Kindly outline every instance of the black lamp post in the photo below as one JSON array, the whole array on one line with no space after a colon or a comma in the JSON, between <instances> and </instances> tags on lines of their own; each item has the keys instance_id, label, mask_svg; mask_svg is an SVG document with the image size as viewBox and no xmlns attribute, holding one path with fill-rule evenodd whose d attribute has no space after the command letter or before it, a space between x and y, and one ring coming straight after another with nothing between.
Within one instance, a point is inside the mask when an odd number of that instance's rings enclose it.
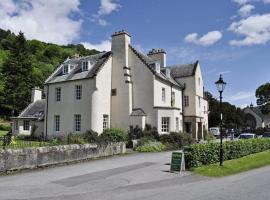
<instances>
[{"instance_id":1,"label":"black lamp post","mask_svg":"<svg viewBox=\"0 0 270 200\"><path fill-rule=\"evenodd\" d=\"M220 75L219 80L215 82L215 83L217 87L217 89L220 95L220 157L219 155L220 166L224 165L223 164L223 145L222 141L223 137L222 126L222 94L225 88L226 84L227 83L223 81L222 75Z\"/></svg>"}]
</instances>

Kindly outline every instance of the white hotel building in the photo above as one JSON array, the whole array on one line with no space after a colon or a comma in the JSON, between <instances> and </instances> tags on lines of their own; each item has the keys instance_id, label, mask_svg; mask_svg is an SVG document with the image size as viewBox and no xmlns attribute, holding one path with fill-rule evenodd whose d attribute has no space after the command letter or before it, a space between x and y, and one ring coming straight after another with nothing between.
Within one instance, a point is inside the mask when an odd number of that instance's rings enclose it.
<instances>
[{"instance_id":1,"label":"white hotel building","mask_svg":"<svg viewBox=\"0 0 270 200\"><path fill-rule=\"evenodd\" d=\"M132 45L130 36L125 30L112 34L112 42L111 51L83 57L79 57L69 58L60 65L48 78L45 82L44 87L45 99L41 99L41 91L35 88L32 93L32 103L17 117L13 117L13 134L29 134L33 132L38 135L42 134L47 137L74 132L82 133L90 129L100 133L106 128L113 127L119 127L127 130L131 126L139 126L144 128L146 123L156 127L161 135L173 131L182 131L190 133L196 139L203 139L203 129L208 129L208 103L204 98L204 93L203 80L200 66L198 61L192 64L169 66L166 65L166 55L165 51L161 49L157 50L153 49L146 55L138 51Z\"/></svg>"}]
</instances>

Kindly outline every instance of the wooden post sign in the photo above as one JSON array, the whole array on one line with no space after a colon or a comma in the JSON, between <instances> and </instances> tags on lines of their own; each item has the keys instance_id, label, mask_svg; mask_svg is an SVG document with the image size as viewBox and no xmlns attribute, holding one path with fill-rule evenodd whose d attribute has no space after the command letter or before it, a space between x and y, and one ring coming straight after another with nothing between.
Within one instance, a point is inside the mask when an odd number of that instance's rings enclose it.
<instances>
[{"instance_id":1,"label":"wooden post sign","mask_svg":"<svg viewBox=\"0 0 270 200\"><path fill-rule=\"evenodd\" d=\"M172 152L171 163L170 168L170 172L175 173L180 173L185 170L185 168L184 153L181 151L177 152Z\"/></svg>"}]
</instances>

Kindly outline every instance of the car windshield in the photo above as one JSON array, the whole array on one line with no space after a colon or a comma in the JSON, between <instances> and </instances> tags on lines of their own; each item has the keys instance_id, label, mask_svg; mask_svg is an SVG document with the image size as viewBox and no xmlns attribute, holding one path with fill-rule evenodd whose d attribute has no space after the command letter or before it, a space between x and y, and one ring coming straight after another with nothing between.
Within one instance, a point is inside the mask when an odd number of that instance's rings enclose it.
<instances>
[{"instance_id":1,"label":"car windshield","mask_svg":"<svg viewBox=\"0 0 270 200\"><path fill-rule=\"evenodd\" d=\"M240 134L239 139L248 139L253 138L253 135L241 135Z\"/></svg>"}]
</instances>

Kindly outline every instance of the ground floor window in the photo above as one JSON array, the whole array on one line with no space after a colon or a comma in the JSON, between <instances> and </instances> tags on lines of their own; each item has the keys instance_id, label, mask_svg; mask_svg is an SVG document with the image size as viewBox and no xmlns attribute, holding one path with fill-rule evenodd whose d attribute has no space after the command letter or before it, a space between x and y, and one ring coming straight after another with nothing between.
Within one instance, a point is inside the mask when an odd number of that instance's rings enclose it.
<instances>
[{"instance_id":1,"label":"ground floor window","mask_svg":"<svg viewBox=\"0 0 270 200\"><path fill-rule=\"evenodd\" d=\"M179 119L180 118L176 117L176 131L179 131Z\"/></svg>"},{"instance_id":2,"label":"ground floor window","mask_svg":"<svg viewBox=\"0 0 270 200\"><path fill-rule=\"evenodd\" d=\"M55 131L58 131L56 132L60 131L60 115L55 115L54 118L54 123Z\"/></svg>"},{"instance_id":3,"label":"ground floor window","mask_svg":"<svg viewBox=\"0 0 270 200\"><path fill-rule=\"evenodd\" d=\"M108 127L109 129L109 115L103 115L103 130L107 129Z\"/></svg>"},{"instance_id":4,"label":"ground floor window","mask_svg":"<svg viewBox=\"0 0 270 200\"><path fill-rule=\"evenodd\" d=\"M161 120L161 132L164 133L168 133L169 132L169 128L170 118L168 117L162 117Z\"/></svg>"},{"instance_id":5,"label":"ground floor window","mask_svg":"<svg viewBox=\"0 0 270 200\"><path fill-rule=\"evenodd\" d=\"M25 131L29 131L30 127L30 121L28 120L24 120L23 123L23 130Z\"/></svg>"},{"instance_id":6,"label":"ground floor window","mask_svg":"<svg viewBox=\"0 0 270 200\"><path fill-rule=\"evenodd\" d=\"M75 114L74 117L74 130L77 131L81 131L81 115L79 114Z\"/></svg>"}]
</instances>

